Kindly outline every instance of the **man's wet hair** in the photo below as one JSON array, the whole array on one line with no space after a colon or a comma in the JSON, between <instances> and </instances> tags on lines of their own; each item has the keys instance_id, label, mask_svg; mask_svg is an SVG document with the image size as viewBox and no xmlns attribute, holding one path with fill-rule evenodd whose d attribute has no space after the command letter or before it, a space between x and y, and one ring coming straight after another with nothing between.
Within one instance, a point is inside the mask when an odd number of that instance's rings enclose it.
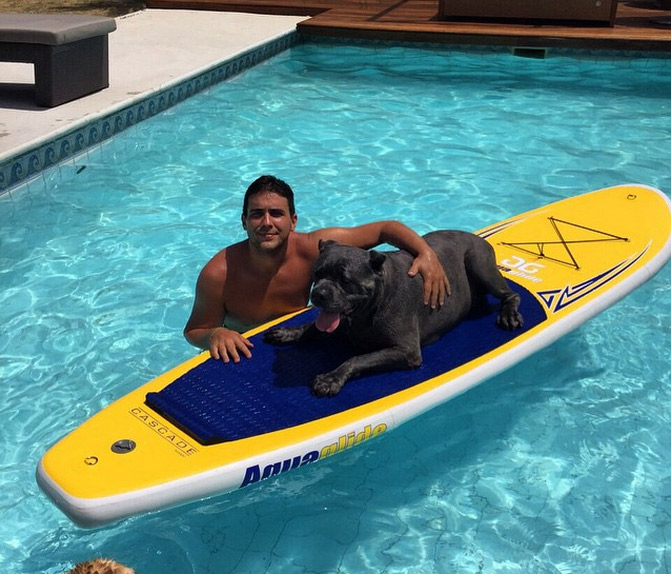
<instances>
[{"instance_id":1,"label":"man's wet hair","mask_svg":"<svg viewBox=\"0 0 671 574\"><path fill-rule=\"evenodd\" d=\"M289 214L292 218L295 214L294 193L290 186L282 180L272 175L262 175L249 185L246 191L243 202L243 209L242 214L244 219L246 216L250 197L263 192L271 192L283 197L287 200L289 208Z\"/></svg>"}]
</instances>

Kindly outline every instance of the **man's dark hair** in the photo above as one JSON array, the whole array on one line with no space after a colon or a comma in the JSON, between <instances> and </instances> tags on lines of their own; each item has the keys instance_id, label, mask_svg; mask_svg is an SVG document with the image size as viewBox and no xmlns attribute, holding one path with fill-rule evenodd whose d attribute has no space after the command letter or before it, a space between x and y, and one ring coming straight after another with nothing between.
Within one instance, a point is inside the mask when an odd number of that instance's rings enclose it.
<instances>
[{"instance_id":1,"label":"man's dark hair","mask_svg":"<svg viewBox=\"0 0 671 574\"><path fill-rule=\"evenodd\" d=\"M249 202L249 198L259 193L266 192L274 193L288 200L289 214L292 218L295 214L294 195L290 186L282 180L271 175L262 175L249 185L246 191L243 202L243 208L242 217L246 217Z\"/></svg>"}]
</instances>

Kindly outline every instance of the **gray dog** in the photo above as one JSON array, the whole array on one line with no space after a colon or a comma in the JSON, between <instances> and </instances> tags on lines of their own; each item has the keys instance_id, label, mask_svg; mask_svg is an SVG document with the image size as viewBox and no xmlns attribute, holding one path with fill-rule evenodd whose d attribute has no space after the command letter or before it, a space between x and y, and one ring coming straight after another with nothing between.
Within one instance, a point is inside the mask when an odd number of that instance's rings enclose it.
<instances>
[{"instance_id":1,"label":"gray dog","mask_svg":"<svg viewBox=\"0 0 671 574\"><path fill-rule=\"evenodd\" d=\"M333 371L319 375L313 380L312 389L316 396L335 396L348 380L366 373L416 367L422 363L421 346L433 342L463 319L474 307L486 304L486 294L490 293L502 302L497 322L500 327L509 330L521 327L524 321L518 311L520 297L510 289L497 268L493 249L485 240L473 234L456 231L438 231L425 235L425 239L438 255L451 284L451 294L442 307L433 310L422 302L422 278L407 276L413 257L405 251L385 253L365 250L328 241L320 242L320 254L315 266L311 296L313 304L321 310L314 323L296 327L276 328L266 333L264 340L272 344L286 344L313 338L323 333L343 332L361 354L348 359Z\"/></svg>"}]
</instances>

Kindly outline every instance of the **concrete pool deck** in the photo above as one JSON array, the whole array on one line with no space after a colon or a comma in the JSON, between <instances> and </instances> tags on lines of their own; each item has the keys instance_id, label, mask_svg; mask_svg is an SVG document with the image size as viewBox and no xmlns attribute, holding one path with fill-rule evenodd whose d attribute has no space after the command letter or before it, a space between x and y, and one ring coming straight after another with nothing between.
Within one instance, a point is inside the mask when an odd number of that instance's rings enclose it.
<instances>
[{"instance_id":1,"label":"concrete pool deck","mask_svg":"<svg viewBox=\"0 0 671 574\"><path fill-rule=\"evenodd\" d=\"M109 36L110 88L53 108L41 108L34 104L33 65L0 62L0 161L9 159L106 115L143 100L166 88L180 83L236 56L292 33L305 17L180 10L158 10L150 9L117 18L117 30Z\"/></svg>"}]
</instances>

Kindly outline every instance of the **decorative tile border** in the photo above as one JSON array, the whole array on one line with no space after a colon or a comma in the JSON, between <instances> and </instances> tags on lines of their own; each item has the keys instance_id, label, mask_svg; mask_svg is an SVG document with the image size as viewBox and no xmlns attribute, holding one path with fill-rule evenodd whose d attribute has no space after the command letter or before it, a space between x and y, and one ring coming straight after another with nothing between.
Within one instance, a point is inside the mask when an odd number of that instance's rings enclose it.
<instances>
[{"instance_id":1,"label":"decorative tile border","mask_svg":"<svg viewBox=\"0 0 671 574\"><path fill-rule=\"evenodd\" d=\"M540 37L537 45L521 46L489 44L469 44L429 41L403 41L383 39L335 37L330 36L314 35L302 31L300 35L302 42L313 44L333 44L383 48L396 47L428 49L439 50L445 52L464 52L474 54L499 54L512 53L515 48L547 49L548 55L570 57L574 59L605 60L614 61L636 59L662 63L667 66L671 61L671 54L667 51L628 50L551 47L543 46Z\"/></svg>"},{"instance_id":2,"label":"decorative tile border","mask_svg":"<svg viewBox=\"0 0 671 574\"><path fill-rule=\"evenodd\" d=\"M424 42L399 43L398 41L323 37L307 35L292 32L275 40L233 58L180 83L157 92L149 97L76 128L69 132L32 149L0 162L0 195L38 175L44 170L75 157L130 127L171 107L195 94L242 72L286 50L300 42L375 46L384 48L393 46L433 48L449 51L466 51L470 53L497 53L510 52L512 48L505 46L454 45L442 43ZM618 60L642 57L652 67L659 65L666 69L671 63L668 53L566 49L554 48L547 51L554 56L566 56L596 60Z\"/></svg>"},{"instance_id":3,"label":"decorative tile border","mask_svg":"<svg viewBox=\"0 0 671 574\"><path fill-rule=\"evenodd\" d=\"M195 94L236 75L290 48L299 41L298 33L293 32L235 57L189 79L155 93L149 97L74 129L67 133L0 163L0 195L36 176L44 170L64 161L71 159L90 148L99 144L130 127L171 107Z\"/></svg>"}]
</instances>

